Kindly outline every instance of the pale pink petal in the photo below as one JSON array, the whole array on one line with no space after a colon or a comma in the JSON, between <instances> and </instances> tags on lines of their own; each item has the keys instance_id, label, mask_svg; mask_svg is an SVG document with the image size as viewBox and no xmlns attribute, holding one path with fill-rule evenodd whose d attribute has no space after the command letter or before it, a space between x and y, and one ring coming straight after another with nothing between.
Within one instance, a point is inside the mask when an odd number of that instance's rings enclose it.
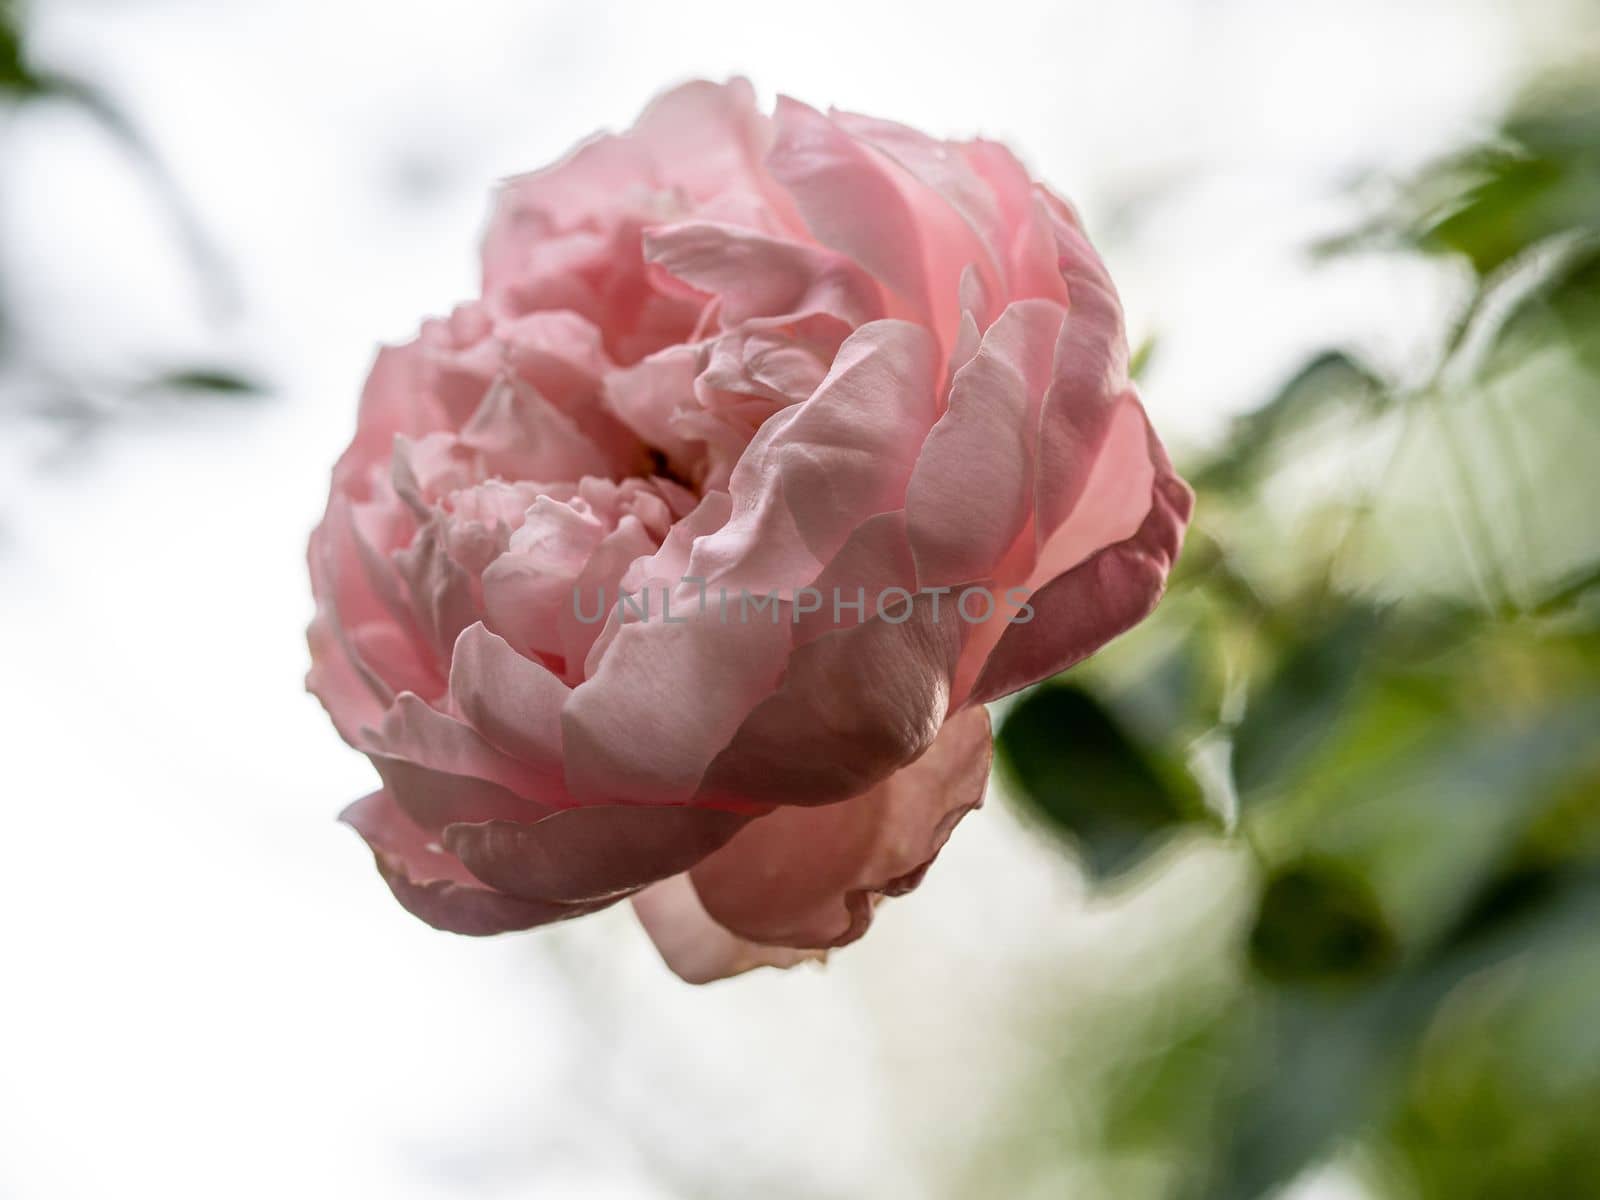
<instances>
[{"instance_id":1,"label":"pale pink petal","mask_svg":"<svg viewBox=\"0 0 1600 1200\"><path fill-rule=\"evenodd\" d=\"M350 805L339 818L356 830L371 848L379 871L402 906L434 928L453 933L480 936L525 929L590 913L611 903L610 899L583 904L565 904L518 899L486 888L427 832L415 824L385 792L379 790Z\"/></svg>"},{"instance_id":2,"label":"pale pink petal","mask_svg":"<svg viewBox=\"0 0 1600 1200\"><path fill-rule=\"evenodd\" d=\"M659 549L649 559L637 560L621 582L620 587L631 592L675 586L691 574L689 563L692 548L698 539L721 528L727 522L731 509L731 500L725 492L710 492L671 529ZM608 616L594 642L584 665L584 678L595 676L606 651L620 629L620 607L614 595L608 598ZM586 617L592 613L591 597L580 591L578 603L583 604Z\"/></svg>"},{"instance_id":3,"label":"pale pink petal","mask_svg":"<svg viewBox=\"0 0 1600 1200\"><path fill-rule=\"evenodd\" d=\"M1129 392L1104 414L1098 444L1082 443L1074 471L1084 480L1078 490L1079 498L1063 523L1034 547L1028 534L996 571L995 592L1007 601L1027 598L1102 549L1132 539L1151 510L1159 463L1165 461L1136 396ZM963 701L995 647L1006 637L1025 638L1025 634L1012 632L1023 614L1015 603L999 604L987 621L971 625L953 693L957 702ZM1049 636L1037 629L1032 636Z\"/></svg>"},{"instance_id":4,"label":"pale pink petal","mask_svg":"<svg viewBox=\"0 0 1600 1200\"><path fill-rule=\"evenodd\" d=\"M464 721L494 747L515 758L538 776L555 781L562 779L561 711L571 691L544 666L519 654L503 639L477 623L464 630L454 646L450 678L451 700Z\"/></svg>"},{"instance_id":5,"label":"pale pink petal","mask_svg":"<svg viewBox=\"0 0 1600 1200\"><path fill-rule=\"evenodd\" d=\"M461 631L481 617L477 583L472 574L454 560L448 552L445 521L442 515L425 523L410 545L391 556L397 574L406 588L415 622L427 644L433 649L440 663L447 663L451 647Z\"/></svg>"},{"instance_id":6,"label":"pale pink petal","mask_svg":"<svg viewBox=\"0 0 1600 1200\"><path fill-rule=\"evenodd\" d=\"M773 138L772 120L757 108L754 90L746 79L736 77L721 85L699 80L678 86L651 101L630 132L654 161L657 174L664 184L682 191L705 216L775 231L798 231L804 228L790 198L771 178L762 165Z\"/></svg>"},{"instance_id":7,"label":"pale pink petal","mask_svg":"<svg viewBox=\"0 0 1600 1200\"><path fill-rule=\"evenodd\" d=\"M1079 442L1077 455L1071 464L1079 480L1075 502L1055 528L1035 531L1042 536L1027 582L1030 587L1041 586L1098 549L1131 537L1149 512L1157 468L1153 453L1153 433L1138 398L1131 390L1115 400L1100 423L1098 443Z\"/></svg>"},{"instance_id":8,"label":"pale pink petal","mask_svg":"<svg viewBox=\"0 0 1600 1200\"><path fill-rule=\"evenodd\" d=\"M429 829L441 829L450 823L498 820L533 821L547 814L565 801L536 770L493 747L475 728L429 706L412 694L399 695L377 728L367 730L362 745L394 798L416 822Z\"/></svg>"},{"instance_id":9,"label":"pale pink petal","mask_svg":"<svg viewBox=\"0 0 1600 1200\"><path fill-rule=\"evenodd\" d=\"M926 588L987 579L1029 522L1033 509L1035 441L1042 401L1052 382L1054 350L1066 315L1059 305L1035 299L1011 305L987 331L976 354L954 377L948 408L926 439L909 485L906 505L918 582Z\"/></svg>"},{"instance_id":10,"label":"pale pink petal","mask_svg":"<svg viewBox=\"0 0 1600 1200\"><path fill-rule=\"evenodd\" d=\"M573 903L619 896L687 869L723 845L751 819L748 815L697 807L630 806L593 806L564 810L532 824L501 822L450 825L443 832L444 845L474 876L498 890L525 899Z\"/></svg>"},{"instance_id":11,"label":"pale pink petal","mask_svg":"<svg viewBox=\"0 0 1600 1200\"><path fill-rule=\"evenodd\" d=\"M961 147L965 157L994 193L1003 224L1009 232L1008 257L1009 294L1011 299L1043 298L1066 304L1069 291L1063 278L1051 223L1040 199L1041 190L1006 146L978 139Z\"/></svg>"},{"instance_id":12,"label":"pale pink petal","mask_svg":"<svg viewBox=\"0 0 1600 1200\"><path fill-rule=\"evenodd\" d=\"M1069 668L1142 620L1154 607L1164 590L1166 578L1181 546L1184 527L1193 508L1193 494L1182 481L1164 468L1157 478L1148 515L1133 537L1099 551L1034 593L1029 601L1035 615L1026 623L1009 625L988 657L967 700L978 703L1003 696Z\"/></svg>"},{"instance_id":13,"label":"pale pink petal","mask_svg":"<svg viewBox=\"0 0 1600 1200\"><path fill-rule=\"evenodd\" d=\"M462 443L482 454L485 473L511 478L552 481L610 474L614 462L582 432L577 423L524 382L503 377L486 392L483 402L461 434Z\"/></svg>"},{"instance_id":14,"label":"pale pink petal","mask_svg":"<svg viewBox=\"0 0 1600 1200\"><path fill-rule=\"evenodd\" d=\"M417 341L402 346L381 348L373 364L362 393L355 434L350 445L335 466L333 476L336 490L349 490L358 500L366 495L364 480L372 465L386 463L396 435L416 438L448 426L447 415L422 383L427 369L425 349Z\"/></svg>"},{"instance_id":15,"label":"pale pink petal","mask_svg":"<svg viewBox=\"0 0 1600 1200\"><path fill-rule=\"evenodd\" d=\"M902 322L885 320L860 327L843 344L826 379L808 401L780 412L763 425L733 473L730 488L735 510L727 526L697 543L691 562L694 574L733 589L795 588L811 581L861 523L875 514L901 509L918 450L934 420L939 365L937 349L925 329Z\"/></svg>"},{"instance_id":16,"label":"pale pink petal","mask_svg":"<svg viewBox=\"0 0 1600 1200\"><path fill-rule=\"evenodd\" d=\"M583 803L673 804L688 801L713 757L731 738L746 714L776 686L787 656L790 632L786 622L760 620L722 622L714 602L699 610L698 588L680 587L671 592L674 624L662 619L659 591L648 591L652 620L622 620L591 677L576 687L563 715L569 791Z\"/></svg>"},{"instance_id":17,"label":"pale pink petal","mask_svg":"<svg viewBox=\"0 0 1600 1200\"><path fill-rule=\"evenodd\" d=\"M1037 453L1036 508L1039 541L1043 541L1064 522L1085 491L1089 477L1083 466L1103 439L1112 408L1129 390L1127 349L1120 302L1105 270L1082 234L1062 219L1055 224L1062 269L1069 290L1069 311L1056 352L1054 382L1044 400Z\"/></svg>"},{"instance_id":18,"label":"pale pink petal","mask_svg":"<svg viewBox=\"0 0 1600 1200\"><path fill-rule=\"evenodd\" d=\"M857 262L893 292L891 314L932 321L935 307L917 220L891 173L898 169L880 154L850 136L821 113L788 97L780 97L775 112L777 138L766 162L772 175L788 189L812 234L826 246Z\"/></svg>"},{"instance_id":19,"label":"pale pink petal","mask_svg":"<svg viewBox=\"0 0 1600 1200\"><path fill-rule=\"evenodd\" d=\"M901 604L892 599L885 609L893 620L875 615L857 625L814 638L794 651L779 687L753 710L706 771L697 797L703 801L725 803L744 798L801 806L827 805L864 791L924 752L945 719L964 632L950 599L922 593Z\"/></svg>"},{"instance_id":20,"label":"pale pink petal","mask_svg":"<svg viewBox=\"0 0 1600 1200\"><path fill-rule=\"evenodd\" d=\"M306 677L306 687L319 701L332 720L338 733L348 744L357 745L362 728L379 720L392 695L364 669L347 645L342 627L320 611L308 627L307 638L312 663Z\"/></svg>"},{"instance_id":21,"label":"pale pink petal","mask_svg":"<svg viewBox=\"0 0 1600 1200\"><path fill-rule=\"evenodd\" d=\"M960 819L981 803L990 765L991 741L987 711L977 706L952 717L924 755L861 797L820 808L782 808L754 821L689 873L708 915L739 936L768 944L820 949L845 945L865 933L878 897L901 894L915 888Z\"/></svg>"},{"instance_id":22,"label":"pale pink petal","mask_svg":"<svg viewBox=\"0 0 1600 1200\"><path fill-rule=\"evenodd\" d=\"M949 299L960 294L963 273L975 268L986 297L1005 296L1008 288L1005 255L1006 233L993 194L956 147L895 122L832 110L828 116L852 136L873 148L900 168L893 177L900 192L920 224L928 280L936 304L935 318L949 347ZM981 328L995 315L985 303L975 311Z\"/></svg>"},{"instance_id":23,"label":"pale pink petal","mask_svg":"<svg viewBox=\"0 0 1600 1200\"><path fill-rule=\"evenodd\" d=\"M648 152L627 138L603 134L584 143L552 166L508 180L502 186L482 251L485 295L494 298L518 287L534 270L533 254L546 244L551 234L595 227L600 221L621 219L655 186L655 167ZM528 311L519 305L513 311Z\"/></svg>"},{"instance_id":24,"label":"pale pink petal","mask_svg":"<svg viewBox=\"0 0 1600 1200\"><path fill-rule=\"evenodd\" d=\"M816 246L712 222L694 221L656 228L645 234L645 257L701 291L721 297L721 320L729 327L757 318L825 313L853 327L884 316L878 284L849 258Z\"/></svg>"},{"instance_id":25,"label":"pale pink petal","mask_svg":"<svg viewBox=\"0 0 1600 1200\"><path fill-rule=\"evenodd\" d=\"M741 938L719 925L708 915L687 875L678 875L651 886L632 897L632 903L644 929L671 970L687 983L702 984L737 975L762 966L789 968L801 962L825 960L826 952L762 945Z\"/></svg>"},{"instance_id":26,"label":"pale pink petal","mask_svg":"<svg viewBox=\"0 0 1600 1200\"><path fill-rule=\"evenodd\" d=\"M694 346L676 346L652 354L626 369L613 372L606 379L604 395L605 408L644 442L667 457L669 464L687 478L693 478L700 459L700 448L695 439L685 436L673 421L682 406L692 398L695 379L701 368L701 352Z\"/></svg>"}]
</instances>

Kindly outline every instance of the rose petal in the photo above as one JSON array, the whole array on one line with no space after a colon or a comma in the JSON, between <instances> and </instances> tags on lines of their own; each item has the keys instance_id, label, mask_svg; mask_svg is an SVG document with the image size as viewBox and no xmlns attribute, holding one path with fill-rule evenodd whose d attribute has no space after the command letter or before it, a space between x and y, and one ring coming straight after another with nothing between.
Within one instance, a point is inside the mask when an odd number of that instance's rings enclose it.
<instances>
[{"instance_id":1,"label":"rose petal","mask_svg":"<svg viewBox=\"0 0 1600 1200\"><path fill-rule=\"evenodd\" d=\"M422 827L438 830L451 823L497 820L534 821L554 810L563 800L535 770L496 749L473 728L431 707L409 692L398 697L378 728L365 731L363 746L396 802Z\"/></svg>"},{"instance_id":2,"label":"rose petal","mask_svg":"<svg viewBox=\"0 0 1600 1200\"><path fill-rule=\"evenodd\" d=\"M763 966L787 968L804 961L825 960L826 952L761 945L735 936L708 916L687 875L678 875L653 885L632 897L633 906L645 930L669 968L685 982L701 984L727 978Z\"/></svg>"},{"instance_id":3,"label":"rose petal","mask_svg":"<svg viewBox=\"0 0 1600 1200\"><path fill-rule=\"evenodd\" d=\"M876 615L858 625L820 636L794 650L779 688L754 708L706 771L697 798L720 804L746 798L788 805L815 806L830 804L868 789L922 753L934 739L946 715L952 681L964 633L948 598L918 593L906 606L910 611L905 620L892 622ZM900 617L899 597L886 602L891 616Z\"/></svg>"},{"instance_id":4,"label":"rose petal","mask_svg":"<svg viewBox=\"0 0 1600 1200\"><path fill-rule=\"evenodd\" d=\"M592 676L577 687L562 716L568 789L582 803L678 804L688 800L717 750L728 742L747 713L777 685L789 646L789 629L781 619L721 622L714 603L699 611L697 589L679 587L673 595L676 613L671 624L661 618L661 592L652 589L643 593L655 620L621 622Z\"/></svg>"},{"instance_id":5,"label":"rose petal","mask_svg":"<svg viewBox=\"0 0 1600 1200\"><path fill-rule=\"evenodd\" d=\"M807 584L840 549L853 530L870 516L901 508L918 449L933 423L939 368L936 348L926 329L887 319L860 327L843 343L827 376L809 401L782 411L763 425L733 472L730 488L735 512L725 527L696 544L691 563L694 574L732 589L791 589Z\"/></svg>"},{"instance_id":6,"label":"rose petal","mask_svg":"<svg viewBox=\"0 0 1600 1200\"><path fill-rule=\"evenodd\" d=\"M376 865L398 901L409 911L436 929L479 937L529 928L593 912L610 904L609 900L574 905L522 900L485 888L453 857L408 817L385 791L377 791L349 806L339 818L356 830L372 850Z\"/></svg>"},{"instance_id":7,"label":"rose petal","mask_svg":"<svg viewBox=\"0 0 1600 1200\"><path fill-rule=\"evenodd\" d=\"M363 388L354 438L333 469L335 491L347 491L356 499L366 498L366 478L373 465L385 463L397 435L418 438L447 426L447 417L423 383L427 369L426 352L420 341L380 349Z\"/></svg>"},{"instance_id":8,"label":"rose petal","mask_svg":"<svg viewBox=\"0 0 1600 1200\"><path fill-rule=\"evenodd\" d=\"M1133 537L1099 551L1033 594L1029 602L1035 612L1030 622L1008 626L984 664L968 699L977 704L1011 693L1071 667L1144 618L1159 600L1169 571L1181 546L1184 527L1193 508L1193 494L1181 480L1165 469L1158 475L1148 516Z\"/></svg>"},{"instance_id":9,"label":"rose petal","mask_svg":"<svg viewBox=\"0 0 1600 1200\"><path fill-rule=\"evenodd\" d=\"M849 258L806 243L772 237L749 229L696 220L657 228L645 234L645 257L701 291L721 297L721 319L727 328L755 318L826 313L853 327L883 317L881 293L873 279Z\"/></svg>"},{"instance_id":10,"label":"rose petal","mask_svg":"<svg viewBox=\"0 0 1600 1200\"><path fill-rule=\"evenodd\" d=\"M954 716L925 754L862 797L819 808L781 808L751 824L689 873L708 915L735 934L761 943L818 949L845 945L864 934L879 896L903 894L916 886L961 817L981 803L990 763L991 741L987 712L978 706Z\"/></svg>"},{"instance_id":11,"label":"rose petal","mask_svg":"<svg viewBox=\"0 0 1600 1200\"><path fill-rule=\"evenodd\" d=\"M935 297L959 295L963 273L975 269L982 282L982 293L993 298L1007 294L1005 251L1007 237L993 193L956 148L900 123L831 109L829 117L853 137L872 147L900 167L894 178L909 207L916 213L922 230L928 278ZM986 327L995 315L985 304L975 309L981 327Z\"/></svg>"},{"instance_id":12,"label":"rose petal","mask_svg":"<svg viewBox=\"0 0 1600 1200\"><path fill-rule=\"evenodd\" d=\"M1035 441L1043 399L1054 378L1054 352L1067 313L1049 301L1033 300L1010 305L984 335L976 355L955 375L948 408L924 443L908 488L907 512L919 583L925 587L947 586L987 578L1026 526L1033 510Z\"/></svg>"},{"instance_id":13,"label":"rose petal","mask_svg":"<svg viewBox=\"0 0 1600 1200\"><path fill-rule=\"evenodd\" d=\"M506 641L477 622L463 631L453 649L450 683L451 700L465 721L491 745L522 762L531 772L554 783L562 778L561 712L571 690L542 665L517 653Z\"/></svg>"},{"instance_id":14,"label":"rose petal","mask_svg":"<svg viewBox=\"0 0 1600 1200\"><path fill-rule=\"evenodd\" d=\"M1101 441L1113 407L1129 392L1128 357L1120 301L1103 266L1081 233L1062 218L1055 223L1062 269L1069 291L1069 310L1055 355L1055 379L1044 400L1037 451L1036 496L1037 531L1040 543L1065 522L1087 487L1088 475L1081 466Z\"/></svg>"},{"instance_id":15,"label":"rose petal","mask_svg":"<svg viewBox=\"0 0 1600 1200\"><path fill-rule=\"evenodd\" d=\"M775 112L776 139L767 159L768 170L789 192L812 234L824 245L857 262L892 291L890 314L930 321L934 315L926 263L916 217L891 176L895 165L845 132L821 113L786 96L779 96Z\"/></svg>"},{"instance_id":16,"label":"rose petal","mask_svg":"<svg viewBox=\"0 0 1600 1200\"><path fill-rule=\"evenodd\" d=\"M532 824L497 822L451 825L444 830L443 843L474 876L500 891L529 900L577 902L616 897L689 868L722 845L750 820L750 815L697 807L591 806L561 811Z\"/></svg>"}]
</instances>

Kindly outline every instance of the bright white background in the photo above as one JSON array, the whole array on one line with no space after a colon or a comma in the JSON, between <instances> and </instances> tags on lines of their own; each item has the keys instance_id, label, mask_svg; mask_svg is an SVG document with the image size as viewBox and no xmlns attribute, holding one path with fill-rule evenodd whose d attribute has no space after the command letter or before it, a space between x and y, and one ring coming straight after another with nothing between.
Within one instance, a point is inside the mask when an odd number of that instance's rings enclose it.
<instances>
[{"instance_id":1,"label":"bright white background","mask_svg":"<svg viewBox=\"0 0 1600 1200\"><path fill-rule=\"evenodd\" d=\"M1138 989L1178 945L1217 932L1233 867L1221 852L1191 852L1138 896L1088 905L1073 869L994 804L965 823L918 895L885 906L872 935L824 969L688 989L666 973L624 908L553 932L477 942L433 933L398 910L336 812L373 779L301 689L309 598L301 556L373 348L474 291L476 240L495 179L548 161L597 126L621 127L659 87L695 75L749 74L766 100L778 92L907 121L941 135L998 135L1080 206L1121 283L1135 333L1161 335L1146 393L1157 424L1177 447L1202 441L1316 348L1347 337L1402 370L1451 293L1448 277L1363 260L1316 269L1304 247L1352 221L1363 174L1402 168L1490 121L1543 31L1525 6L1473 2L1157 0L1091 3L533 4L498 0L41 0L34 25L39 59L100 81L158 146L241 281L238 318L210 320L160 213L119 151L69 110L43 107L0 120L0 253L11 314L38 366L91 378L185 357L242 358L276 385L271 399L138 417L87 443L10 412L0 436L0 1197L897 1197L966 1195L954 1172L995 1123L1029 1119L1006 1107L1029 1070L1072 1036L1072 1013Z\"/></svg>"}]
</instances>

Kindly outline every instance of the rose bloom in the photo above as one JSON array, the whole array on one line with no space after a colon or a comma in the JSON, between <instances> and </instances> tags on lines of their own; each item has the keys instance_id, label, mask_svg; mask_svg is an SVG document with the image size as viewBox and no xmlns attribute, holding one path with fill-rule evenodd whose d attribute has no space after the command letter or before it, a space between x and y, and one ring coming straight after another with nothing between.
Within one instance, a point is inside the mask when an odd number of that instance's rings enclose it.
<instances>
[{"instance_id":1,"label":"rose bloom","mask_svg":"<svg viewBox=\"0 0 1600 1200\"><path fill-rule=\"evenodd\" d=\"M992 141L940 142L899 124L780 100L769 118L743 80L685 85L656 99L627 134L592 138L556 165L502 185L483 249L482 295L377 356L308 557L316 599L309 682L344 738L372 760L383 786L345 811L401 905L436 928L477 935L534 927L629 900L671 969L692 982L818 957L863 935L879 899L914 889L957 823L983 799L992 743L985 703L1074 665L1152 610L1177 551L1193 500L1152 432L1131 381L1119 299L1074 212ZM780 596L773 613L720 612L720 593ZM614 601L624 591L654 599L649 617ZM1031 620L983 596L1025 598Z\"/></svg>"}]
</instances>

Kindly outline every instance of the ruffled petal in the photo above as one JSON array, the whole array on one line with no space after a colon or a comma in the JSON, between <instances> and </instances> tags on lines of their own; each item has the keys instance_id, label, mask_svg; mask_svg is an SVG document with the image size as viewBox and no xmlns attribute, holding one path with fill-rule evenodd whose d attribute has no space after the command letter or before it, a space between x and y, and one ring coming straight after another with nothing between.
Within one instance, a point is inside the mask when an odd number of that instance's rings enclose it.
<instances>
[{"instance_id":1,"label":"ruffled petal","mask_svg":"<svg viewBox=\"0 0 1600 1200\"><path fill-rule=\"evenodd\" d=\"M1034 593L1030 599L1033 619L1008 626L987 658L967 700L980 703L1006 695L1075 665L1147 616L1163 594L1167 575L1181 547L1183 532L1193 507L1193 492L1163 465L1155 484L1149 513L1133 537L1098 551Z\"/></svg>"},{"instance_id":2,"label":"ruffled petal","mask_svg":"<svg viewBox=\"0 0 1600 1200\"><path fill-rule=\"evenodd\" d=\"M667 592L674 614L669 622L661 616L662 591L652 587L641 592L636 602L650 605L651 621L622 620L592 675L575 689L563 715L568 790L582 803L678 804L690 800L708 763L731 738L746 714L777 685L789 648L789 628L780 609L777 619L723 620L714 601L700 609L698 588L678 585Z\"/></svg>"},{"instance_id":3,"label":"ruffled petal","mask_svg":"<svg viewBox=\"0 0 1600 1200\"><path fill-rule=\"evenodd\" d=\"M564 810L530 825L502 822L451 825L443 831L443 844L474 876L500 891L525 899L573 903L620 896L689 868L722 845L750 820L750 815L697 807L628 806L593 806Z\"/></svg>"},{"instance_id":4,"label":"ruffled petal","mask_svg":"<svg viewBox=\"0 0 1600 1200\"><path fill-rule=\"evenodd\" d=\"M374 466L386 463L396 435L416 439L448 426L448 418L426 385L427 351L418 340L399 347L385 346L379 351L363 388L354 438L333 469L334 490L348 492L358 499L366 498L366 478Z\"/></svg>"},{"instance_id":5,"label":"ruffled petal","mask_svg":"<svg viewBox=\"0 0 1600 1200\"><path fill-rule=\"evenodd\" d=\"M1010 305L984 335L977 353L954 376L949 405L924 444L908 489L907 510L918 581L924 587L946 586L988 578L1030 521L1033 509L1035 440L1042 403L1054 377L1054 352L1067 313L1057 304L1033 299Z\"/></svg>"},{"instance_id":6,"label":"ruffled petal","mask_svg":"<svg viewBox=\"0 0 1600 1200\"><path fill-rule=\"evenodd\" d=\"M564 801L533 768L494 748L478 731L407 693L398 697L378 728L365 730L362 745L395 800L419 826L438 831L450 823L498 820L532 821L549 814Z\"/></svg>"},{"instance_id":7,"label":"ruffled petal","mask_svg":"<svg viewBox=\"0 0 1600 1200\"><path fill-rule=\"evenodd\" d=\"M963 815L980 805L988 775L992 744L986 710L976 706L953 717L924 755L863 796L820 808L781 808L755 821L689 873L707 914L737 935L760 943L818 949L844 945L859 938L870 924L873 907L881 896L902 894L916 886Z\"/></svg>"},{"instance_id":8,"label":"ruffled petal","mask_svg":"<svg viewBox=\"0 0 1600 1200\"><path fill-rule=\"evenodd\" d=\"M897 624L875 617L855 627L820 637L795 651L779 688L752 711L708 769L698 794L703 801L726 801L746 797L799 806L828 805L872 786L923 751L933 739L948 708L951 682L961 647L961 626L946 607L941 620L932 616L933 599L922 594L911 601L909 618Z\"/></svg>"},{"instance_id":9,"label":"ruffled petal","mask_svg":"<svg viewBox=\"0 0 1600 1200\"><path fill-rule=\"evenodd\" d=\"M882 298L876 282L851 259L820 247L723 224L695 220L658 228L646 233L643 250L649 260L703 292L721 297L721 320L727 328L757 318L827 314L853 327L883 316Z\"/></svg>"},{"instance_id":10,"label":"ruffled petal","mask_svg":"<svg viewBox=\"0 0 1600 1200\"><path fill-rule=\"evenodd\" d=\"M980 294L991 299L1008 295L1004 247L1006 238L995 196L957 148L900 123L832 109L829 117L849 134L879 152L899 168L893 177L908 206L916 215L921 229L927 278L935 296L944 299L944 310L934 313L948 337L948 327L943 324L950 299L960 295L962 274L974 269L981 282ZM980 327L986 327L996 314L984 302L976 311Z\"/></svg>"},{"instance_id":11,"label":"ruffled petal","mask_svg":"<svg viewBox=\"0 0 1600 1200\"><path fill-rule=\"evenodd\" d=\"M526 929L586 914L606 906L611 900L579 904L563 904L522 900L486 888L427 832L414 823L386 792L378 791L349 806L339 818L356 830L372 850L376 865L398 901L414 915L435 928L452 933L481 936Z\"/></svg>"},{"instance_id":12,"label":"ruffled petal","mask_svg":"<svg viewBox=\"0 0 1600 1200\"><path fill-rule=\"evenodd\" d=\"M932 322L934 306L917 219L890 173L898 168L814 109L788 97L779 97L774 116L777 137L766 162L770 173L788 190L811 233L824 245L859 263L892 292L890 314Z\"/></svg>"},{"instance_id":13,"label":"ruffled petal","mask_svg":"<svg viewBox=\"0 0 1600 1200\"><path fill-rule=\"evenodd\" d=\"M587 802L678 803L692 796L707 766L758 702L773 693L789 647L789 614L773 609L773 620L747 619L743 608L731 619L684 577L703 580L710 595L792 598L836 554L857 526L875 514L900 509L916 451L932 422L938 353L925 329L885 320L860 328L842 347L830 374L810 400L776 415L763 426L733 475L731 517L720 529L694 540L687 572L655 581L649 592L657 618L621 622L592 676L576 689L565 713L569 787ZM669 620L659 608L664 587L675 615Z\"/></svg>"},{"instance_id":14,"label":"ruffled petal","mask_svg":"<svg viewBox=\"0 0 1600 1200\"><path fill-rule=\"evenodd\" d=\"M449 685L452 702L464 721L493 746L523 764L534 774L553 783L562 779L561 712L571 690L544 666L518 653L503 639L476 622L463 631L454 647Z\"/></svg>"},{"instance_id":15,"label":"ruffled petal","mask_svg":"<svg viewBox=\"0 0 1600 1200\"><path fill-rule=\"evenodd\" d=\"M863 792L924 752L944 722L965 631L949 597L930 594L883 595L911 565L902 513L876 518L861 529L840 558L847 564L869 559L877 573L857 597L843 574L823 573L817 590L824 598L814 627L801 626L806 641L793 652L778 689L755 708L707 770L697 797L703 802L724 803L743 797L790 805L823 806ZM866 612L860 621L822 633L838 595L841 617L857 615L843 607L863 598Z\"/></svg>"},{"instance_id":16,"label":"ruffled petal","mask_svg":"<svg viewBox=\"0 0 1600 1200\"><path fill-rule=\"evenodd\" d=\"M842 345L826 378L809 400L780 412L763 425L733 472L730 488L735 511L725 527L697 543L690 563L694 574L731 589L792 589L808 583L839 550L855 528L871 516L901 508L918 449L935 419L939 364L937 347L924 328L885 319L858 328Z\"/></svg>"},{"instance_id":17,"label":"ruffled petal","mask_svg":"<svg viewBox=\"0 0 1600 1200\"><path fill-rule=\"evenodd\" d=\"M1036 487L1037 538L1041 543L1063 524L1086 491L1089 478L1083 464L1101 442L1114 407L1129 392L1128 357L1121 306L1109 276L1081 232L1062 216L1055 222L1061 271L1069 290L1069 311L1056 352L1055 380L1045 398L1038 436Z\"/></svg>"},{"instance_id":18,"label":"ruffled petal","mask_svg":"<svg viewBox=\"0 0 1600 1200\"><path fill-rule=\"evenodd\" d=\"M645 930L669 968L684 981L694 984L708 983L764 966L787 968L805 961L825 960L826 952L762 945L741 938L719 925L708 915L687 875L678 875L643 890L632 898L633 906Z\"/></svg>"},{"instance_id":19,"label":"ruffled petal","mask_svg":"<svg viewBox=\"0 0 1600 1200\"><path fill-rule=\"evenodd\" d=\"M718 218L764 227L797 230L801 225L787 197L773 183L761 165L772 140L771 120L757 107L754 90L747 80L736 77L723 84L694 80L665 92L650 103L634 125L631 135L652 159L659 179L687 195L697 208Z\"/></svg>"}]
</instances>

